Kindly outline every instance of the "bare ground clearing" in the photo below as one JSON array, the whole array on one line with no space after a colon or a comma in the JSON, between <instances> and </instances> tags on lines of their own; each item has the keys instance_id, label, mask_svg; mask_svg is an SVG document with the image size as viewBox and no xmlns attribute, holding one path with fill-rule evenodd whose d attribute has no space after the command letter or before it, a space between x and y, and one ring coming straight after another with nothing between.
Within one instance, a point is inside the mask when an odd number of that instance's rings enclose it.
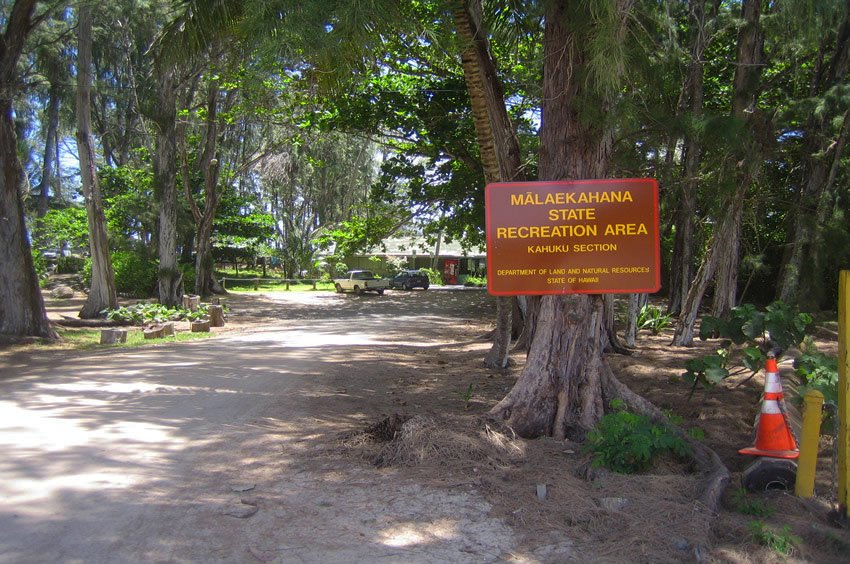
<instances>
[{"instance_id":1,"label":"bare ground clearing","mask_svg":"<svg viewBox=\"0 0 850 564\"><path fill-rule=\"evenodd\" d=\"M750 443L760 382L697 394L689 403L685 384L675 381L685 359L710 345L673 350L668 336L642 337L635 355L610 357L621 379L657 405L683 417L684 427L698 426L735 475L722 514L714 520L695 500L698 479L669 464L639 477L602 473L591 482L577 474L587 459L578 445L547 440L509 441L496 447L477 421L512 385L525 357L515 354L516 368L490 372L481 364L492 317L492 300L483 292L429 290L360 297L320 292L230 295L228 323L212 340L82 353L25 349L0 353L0 443L7 454L0 462L0 551L14 562L147 560L327 562L387 560L401 562L719 561L752 562L785 560L752 540L747 525L758 518L734 512L731 497L747 462L736 450ZM850 536L826 522L832 476L828 457L822 461L816 499L806 502L776 491L758 498L776 512L763 521L777 530L787 524L798 538L792 561L845 562ZM350 435L394 414L417 416L423 431L407 452L406 464L377 468L373 462L387 459L388 444L355 442ZM47 301L52 315L75 315L80 300Z\"/></svg>"}]
</instances>

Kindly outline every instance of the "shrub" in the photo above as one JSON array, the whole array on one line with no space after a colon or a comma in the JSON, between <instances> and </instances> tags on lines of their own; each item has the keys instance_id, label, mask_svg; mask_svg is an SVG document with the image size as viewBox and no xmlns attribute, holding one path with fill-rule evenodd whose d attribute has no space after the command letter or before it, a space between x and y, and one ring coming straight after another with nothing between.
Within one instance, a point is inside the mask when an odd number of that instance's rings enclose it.
<instances>
[{"instance_id":1,"label":"shrub","mask_svg":"<svg viewBox=\"0 0 850 564\"><path fill-rule=\"evenodd\" d=\"M422 268L418 270L420 270L423 274L428 275L429 283L433 285L439 285L443 284L442 274L438 270L429 268Z\"/></svg>"},{"instance_id":2,"label":"shrub","mask_svg":"<svg viewBox=\"0 0 850 564\"><path fill-rule=\"evenodd\" d=\"M640 310L636 321L638 330L647 329L654 335L658 335L662 331L672 325L672 316L666 313L660 308L650 304L645 304Z\"/></svg>"},{"instance_id":3,"label":"shrub","mask_svg":"<svg viewBox=\"0 0 850 564\"><path fill-rule=\"evenodd\" d=\"M682 459L691 455L691 449L687 442L666 425L655 423L647 416L619 409L603 416L599 423L588 435L584 448L594 454L593 466L603 466L616 472L628 474L635 473L649 468L657 455L669 452ZM621 407L615 404L615 408Z\"/></svg>"},{"instance_id":4,"label":"shrub","mask_svg":"<svg viewBox=\"0 0 850 564\"><path fill-rule=\"evenodd\" d=\"M65 255L57 258L56 271L57 274L74 274L83 272L87 260L83 257L75 255Z\"/></svg>"},{"instance_id":5,"label":"shrub","mask_svg":"<svg viewBox=\"0 0 850 564\"><path fill-rule=\"evenodd\" d=\"M714 354L688 360L685 365L686 372L681 375L685 381L691 384L690 395L700 383L705 388L718 384L729 376L749 372L753 375L764 367L767 351L776 350L782 351L803 341L812 318L809 314L797 312L779 300L767 306L764 312L758 311L754 305L746 304L733 308L729 320L706 316L702 318L700 326L700 340L721 336L724 341ZM733 370L729 370L730 359L740 360L741 365ZM740 351L740 355L736 354L736 346Z\"/></svg>"},{"instance_id":6,"label":"shrub","mask_svg":"<svg viewBox=\"0 0 850 564\"><path fill-rule=\"evenodd\" d=\"M482 277L472 276L468 276L464 283L464 286L471 287L486 287L487 283L486 278Z\"/></svg>"},{"instance_id":7,"label":"shrub","mask_svg":"<svg viewBox=\"0 0 850 564\"><path fill-rule=\"evenodd\" d=\"M155 294L158 274L157 262L139 253L124 251L117 251L112 253L111 257L115 279L116 291L120 294L138 298L146 298Z\"/></svg>"}]
</instances>

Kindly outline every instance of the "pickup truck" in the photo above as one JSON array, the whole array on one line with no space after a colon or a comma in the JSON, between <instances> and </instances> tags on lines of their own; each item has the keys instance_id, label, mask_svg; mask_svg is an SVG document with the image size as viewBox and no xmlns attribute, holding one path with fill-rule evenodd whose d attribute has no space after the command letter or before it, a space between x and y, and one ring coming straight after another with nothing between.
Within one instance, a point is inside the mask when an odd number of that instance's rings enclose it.
<instances>
[{"instance_id":1,"label":"pickup truck","mask_svg":"<svg viewBox=\"0 0 850 564\"><path fill-rule=\"evenodd\" d=\"M334 279L334 285L337 293L342 293L346 291L350 291L359 295L368 291L383 294L385 289L389 288L389 283L386 279L376 278L371 271L365 270L353 270L348 272L345 278Z\"/></svg>"}]
</instances>

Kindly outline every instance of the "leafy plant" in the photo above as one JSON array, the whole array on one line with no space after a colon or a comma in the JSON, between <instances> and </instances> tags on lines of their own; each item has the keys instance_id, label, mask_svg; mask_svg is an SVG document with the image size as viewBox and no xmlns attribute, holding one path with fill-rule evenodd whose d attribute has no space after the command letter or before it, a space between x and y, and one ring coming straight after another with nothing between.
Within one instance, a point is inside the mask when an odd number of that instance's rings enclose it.
<instances>
[{"instance_id":1,"label":"leafy plant","mask_svg":"<svg viewBox=\"0 0 850 564\"><path fill-rule=\"evenodd\" d=\"M472 276L468 276L464 282L464 286L471 287L486 287L487 281L485 277Z\"/></svg>"},{"instance_id":2,"label":"leafy plant","mask_svg":"<svg viewBox=\"0 0 850 564\"><path fill-rule=\"evenodd\" d=\"M83 257L75 255L65 255L57 258L56 271L57 274L73 274L80 273L83 269L87 260Z\"/></svg>"},{"instance_id":3,"label":"leafy plant","mask_svg":"<svg viewBox=\"0 0 850 564\"><path fill-rule=\"evenodd\" d=\"M648 469L657 455L668 452L680 458L685 458L691 455L691 448L683 438L678 435L667 425L655 423L647 416L626 411L619 405L611 404L617 410L603 416L598 425L588 434L584 449L594 454L593 465L597 467L603 466L616 472L629 474Z\"/></svg>"},{"instance_id":4,"label":"leafy plant","mask_svg":"<svg viewBox=\"0 0 850 564\"><path fill-rule=\"evenodd\" d=\"M688 360L685 365L686 371L681 375L685 381L692 384L691 395L699 384L708 387L718 384L730 376L750 372L752 376L764 366L768 350L784 350L803 341L807 328L813 319L808 313L798 313L785 303L778 301L768 305L765 311L759 311L753 304L745 304L732 309L729 320L708 316L702 318L700 328L700 339L723 338L725 342L712 354ZM741 365L729 370L730 358L739 361Z\"/></svg>"},{"instance_id":5,"label":"leafy plant","mask_svg":"<svg viewBox=\"0 0 850 564\"><path fill-rule=\"evenodd\" d=\"M759 517L770 517L774 512L763 500L752 495L744 488L738 488L732 495L731 501L733 508L739 513Z\"/></svg>"},{"instance_id":6,"label":"leafy plant","mask_svg":"<svg viewBox=\"0 0 850 564\"><path fill-rule=\"evenodd\" d=\"M194 321L207 317L209 308L208 304L201 304L197 311L181 308L170 308L161 304L140 302L131 306L124 306L114 309L103 311L107 319L135 324L156 323L163 323L169 321L186 320Z\"/></svg>"},{"instance_id":7,"label":"leafy plant","mask_svg":"<svg viewBox=\"0 0 850 564\"><path fill-rule=\"evenodd\" d=\"M838 401L838 367L837 358L820 352L811 338L807 337L804 341L802 347L802 353L794 362L795 373L800 380L800 385L797 390L800 401L810 389L819 390L824 396L824 401L826 405L836 406ZM832 412L827 410L827 414Z\"/></svg>"},{"instance_id":8,"label":"leafy plant","mask_svg":"<svg viewBox=\"0 0 850 564\"><path fill-rule=\"evenodd\" d=\"M473 396L473 385L474 384L470 383L465 391L460 394L461 398L464 402L465 406L465 410L469 408L471 400Z\"/></svg>"},{"instance_id":9,"label":"leafy plant","mask_svg":"<svg viewBox=\"0 0 850 564\"><path fill-rule=\"evenodd\" d=\"M653 335L657 335L662 331L670 327L672 323L672 316L666 313L660 308L651 304L646 304L638 311L637 324L638 330L646 329L652 332Z\"/></svg>"},{"instance_id":10,"label":"leafy plant","mask_svg":"<svg viewBox=\"0 0 850 564\"><path fill-rule=\"evenodd\" d=\"M754 541L766 547L772 551L784 555L789 555L793 552L795 543L800 543L802 539L790 533L790 528L787 524L781 528L779 532L773 530L760 521L753 521L748 524L748 528Z\"/></svg>"},{"instance_id":11,"label":"leafy plant","mask_svg":"<svg viewBox=\"0 0 850 564\"><path fill-rule=\"evenodd\" d=\"M442 276L441 272L435 269L427 268L421 268L420 271L428 276L430 284L435 285L440 285L443 283Z\"/></svg>"}]
</instances>

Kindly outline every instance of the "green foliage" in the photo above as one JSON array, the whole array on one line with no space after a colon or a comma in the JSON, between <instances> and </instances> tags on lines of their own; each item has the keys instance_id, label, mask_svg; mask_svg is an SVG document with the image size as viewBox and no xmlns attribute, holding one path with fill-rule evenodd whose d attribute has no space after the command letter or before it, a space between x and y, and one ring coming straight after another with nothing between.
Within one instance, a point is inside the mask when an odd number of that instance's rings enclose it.
<instances>
[{"instance_id":1,"label":"green foliage","mask_svg":"<svg viewBox=\"0 0 850 564\"><path fill-rule=\"evenodd\" d=\"M794 550L794 545L803 542L800 538L792 534L789 525L783 526L778 532L767 526L762 521L753 521L748 524L748 528L754 541L766 547L772 551L786 556L791 554Z\"/></svg>"},{"instance_id":2,"label":"green foliage","mask_svg":"<svg viewBox=\"0 0 850 564\"><path fill-rule=\"evenodd\" d=\"M604 416L596 427L588 433L584 449L594 454L594 466L603 466L616 472L628 474L639 472L648 469L657 455L668 452L680 458L685 458L691 455L691 448L683 438L679 436L667 425L655 423L647 416L619 409Z\"/></svg>"},{"instance_id":3,"label":"green foliage","mask_svg":"<svg viewBox=\"0 0 850 564\"><path fill-rule=\"evenodd\" d=\"M700 328L700 338L704 340L714 337L724 338L724 343L712 354L688 360L685 364L686 371L681 375L685 381L692 384L691 395L699 384L706 388L716 385L731 375L747 372L754 374L763 368L768 350L784 350L803 341L806 330L812 322L812 317L806 313L798 313L785 303L778 301L769 305L764 311L759 311L753 304L745 304L732 309L730 318L725 320L709 316L702 317ZM731 359L738 361L741 365L730 371Z\"/></svg>"},{"instance_id":4,"label":"green foliage","mask_svg":"<svg viewBox=\"0 0 850 564\"><path fill-rule=\"evenodd\" d=\"M57 274L74 274L83 272L86 264L86 259L83 257L75 255L65 255L57 258L56 271Z\"/></svg>"},{"instance_id":5,"label":"green foliage","mask_svg":"<svg viewBox=\"0 0 850 564\"><path fill-rule=\"evenodd\" d=\"M471 400L473 396L474 384L470 383L467 388L464 392L460 393L461 398L463 401L466 409L468 409L470 405Z\"/></svg>"},{"instance_id":6,"label":"green foliage","mask_svg":"<svg viewBox=\"0 0 850 564\"><path fill-rule=\"evenodd\" d=\"M732 506L736 512L746 515L758 517L770 517L775 511L767 505L764 500L750 493L744 488L739 488L732 494L731 501Z\"/></svg>"},{"instance_id":7,"label":"green foliage","mask_svg":"<svg viewBox=\"0 0 850 564\"><path fill-rule=\"evenodd\" d=\"M442 277L442 273L436 269L426 268L421 268L420 270L423 274L428 275L429 283L433 285L441 285L443 282Z\"/></svg>"},{"instance_id":8,"label":"green foliage","mask_svg":"<svg viewBox=\"0 0 850 564\"><path fill-rule=\"evenodd\" d=\"M158 265L156 261L138 253L125 251L115 251L111 255L116 287L116 291L120 294L136 298L146 298L152 296L156 291L158 275Z\"/></svg>"},{"instance_id":9,"label":"green foliage","mask_svg":"<svg viewBox=\"0 0 850 564\"><path fill-rule=\"evenodd\" d=\"M183 308L170 308L161 304L140 302L134 305L105 310L101 312L110 320L135 324L160 323L171 321L186 320L195 321L208 316L209 304L201 304L196 312Z\"/></svg>"},{"instance_id":10,"label":"green foliage","mask_svg":"<svg viewBox=\"0 0 850 564\"><path fill-rule=\"evenodd\" d=\"M88 248L88 227L85 207L72 206L67 208L57 209L50 209L44 217L39 220L39 227L34 231L33 236L43 248L58 249L63 248L78 252Z\"/></svg>"},{"instance_id":11,"label":"green foliage","mask_svg":"<svg viewBox=\"0 0 850 564\"><path fill-rule=\"evenodd\" d=\"M47 261L43 254L43 249L42 249L34 245L31 248L31 253L34 267L42 287L47 277Z\"/></svg>"},{"instance_id":12,"label":"green foliage","mask_svg":"<svg viewBox=\"0 0 850 564\"><path fill-rule=\"evenodd\" d=\"M651 304L645 304L638 313L637 322L637 326L638 330L646 329L650 331L653 335L657 335L664 330L670 327L672 323L672 316L666 313L660 308Z\"/></svg>"},{"instance_id":13,"label":"green foliage","mask_svg":"<svg viewBox=\"0 0 850 564\"><path fill-rule=\"evenodd\" d=\"M797 387L800 399L804 397L807 391L815 389L823 393L825 404L837 406L838 396L837 388L838 384L838 367L837 358L818 351L816 346L811 338L807 337L803 342L802 353L794 362L795 373L800 379L801 386Z\"/></svg>"},{"instance_id":14,"label":"green foliage","mask_svg":"<svg viewBox=\"0 0 850 564\"><path fill-rule=\"evenodd\" d=\"M464 286L471 287L487 287L487 281L486 277L474 276L468 276L464 282Z\"/></svg>"}]
</instances>

